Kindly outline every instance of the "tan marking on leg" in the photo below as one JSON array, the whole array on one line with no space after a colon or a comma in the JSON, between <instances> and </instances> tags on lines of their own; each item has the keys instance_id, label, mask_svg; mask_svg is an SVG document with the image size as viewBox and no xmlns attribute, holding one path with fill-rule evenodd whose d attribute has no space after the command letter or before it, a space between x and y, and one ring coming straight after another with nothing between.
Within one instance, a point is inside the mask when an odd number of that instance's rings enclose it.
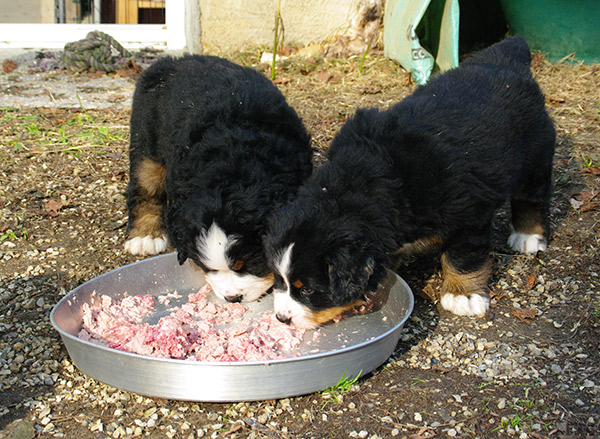
<instances>
[{"instance_id":1,"label":"tan marking on leg","mask_svg":"<svg viewBox=\"0 0 600 439\"><path fill-rule=\"evenodd\" d=\"M360 299L348 305L339 307L335 307L323 310L317 311L312 311L311 315L306 318L317 325L319 325L326 323L334 319L344 312L356 307L363 305L366 301Z\"/></svg>"},{"instance_id":2,"label":"tan marking on leg","mask_svg":"<svg viewBox=\"0 0 600 439\"><path fill-rule=\"evenodd\" d=\"M159 204L154 204L150 202L143 201L134 207L134 215L135 219L132 227L128 234L128 238L151 236L154 238L158 237L162 237L166 235L163 224L162 211L162 206Z\"/></svg>"},{"instance_id":3,"label":"tan marking on leg","mask_svg":"<svg viewBox=\"0 0 600 439\"><path fill-rule=\"evenodd\" d=\"M531 203L525 200L518 200L512 200L511 204L512 214L512 220L511 220L513 227L516 232L530 235L535 234L545 236L545 230L543 224L542 214L539 209L531 205Z\"/></svg>"},{"instance_id":4,"label":"tan marking on leg","mask_svg":"<svg viewBox=\"0 0 600 439\"><path fill-rule=\"evenodd\" d=\"M475 271L465 273L459 271L453 267L444 253L441 258L443 277L442 289L441 296L447 294L471 296L473 294L487 294L487 286L491 273L491 265L490 261L486 262L481 268Z\"/></svg>"},{"instance_id":5,"label":"tan marking on leg","mask_svg":"<svg viewBox=\"0 0 600 439\"><path fill-rule=\"evenodd\" d=\"M154 238L159 237L165 237L166 233L163 222L163 204L161 199L164 195L165 191L165 184L166 170L160 163L144 158L135 171L138 185L141 190L139 199L133 210L133 215L134 221L128 234L128 238L143 237L150 236Z\"/></svg>"},{"instance_id":6,"label":"tan marking on leg","mask_svg":"<svg viewBox=\"0 0 600 439\"><path fill-rule=\"evenodd\" d=\"M146 158L144 158L141 162L136 170L139 187L143 189L148 196L153 197L160 197L165 191L165 184L166 170L164 166L159 163Z\"/></svg>"}]
</instances>

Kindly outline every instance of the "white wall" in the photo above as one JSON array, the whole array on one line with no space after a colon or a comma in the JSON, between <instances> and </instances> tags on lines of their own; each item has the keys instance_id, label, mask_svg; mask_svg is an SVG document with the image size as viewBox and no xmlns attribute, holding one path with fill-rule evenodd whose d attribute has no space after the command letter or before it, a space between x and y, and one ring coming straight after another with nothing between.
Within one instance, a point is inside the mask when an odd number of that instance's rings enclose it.
<instances>
[{"instance_id":1,"label":"white wall","mask_svg":"<svg viewBox=\"0 0 600 439\"><path fill-rule=\"evenodd\" d=\"M200 0L202 42L205 51L216 53L232 51L262 45L273 45L275 18L278 0ZM286 44L308 44L312 42L320 42L333 35L341 33L348 26L348 17L355 0L281 0L281 15L284 26L284 40Z\"/></svg>"}]
</instances>

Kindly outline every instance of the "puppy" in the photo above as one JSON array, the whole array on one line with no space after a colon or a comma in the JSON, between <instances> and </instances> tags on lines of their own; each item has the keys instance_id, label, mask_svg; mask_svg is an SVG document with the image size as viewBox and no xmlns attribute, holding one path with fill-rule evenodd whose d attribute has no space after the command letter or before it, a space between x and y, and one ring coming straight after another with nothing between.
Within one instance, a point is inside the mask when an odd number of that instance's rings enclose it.
<instances>
[{"instance_id":1,"label":"puppy","mask_svg":"<svg viewBox=\"0 0 600 439\"><path fill-rule=\"evenodd\" d=\"M180 58L165 57L144 71L136 85L131 116L130 179L127 190L127 205L129 217L125 250L135 255L152 255L165 251L168 241L176 248L180 265L189 258L205 271L206 277L216 294L231 302L256 300L272 286L273 276L267 264L262 242L268 216L294 196L298 187L312 172L312 149L309 136L300 119L275 86L259 72L213 56L187 56Z\"/></svg>"},{"instance_id":2,"label":"puppy","mask_svg":"<svg viewBox=\"0 0 600 439\"><path fill-rule=\"evenodd\" d=\"M508 242L515 251L531 253L546 249L555 134L552 122L546 111L544 98L530 71L530 51L523 38L512 37L476 54L458 68L440 75L388 110L360 109L335 137L328 153L328 160L300 189L297 199L277 215L266 238L267 254L275 275L274 297L276 314L280 320L304 328L311 328L327 321L360 302L364 295L376 290L399 251L423 249L441 245L443 280L440 305L455 314L471 316L485 314L489 306L487 284L490 275L491 225L496 210L510 199L512 210L512 232Z\"/></svg>"}]
</instances>

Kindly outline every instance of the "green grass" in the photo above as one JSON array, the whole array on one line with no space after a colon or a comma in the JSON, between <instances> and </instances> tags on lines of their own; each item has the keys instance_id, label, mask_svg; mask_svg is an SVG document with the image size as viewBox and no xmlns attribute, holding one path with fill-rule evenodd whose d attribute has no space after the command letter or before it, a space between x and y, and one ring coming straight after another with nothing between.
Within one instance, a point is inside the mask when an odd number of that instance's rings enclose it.
<instances>
[{"instance_id":1,"label":"green grass","mask_svg":"<svg viewBox=\"0 0 600 439\"><path fill-rule=\"evenodd\" d=\"M409 386L412 387L413 387L419 384L425 383L426 381L422 379L418 378L412 378L413 383Z\"/></svg>"},{"instance_id":2,"label":"green grass","mask_svg":"<svg viewBox=\"0 0 600 439\"><path fill-rule=\"evenodd\" d=\"M320 393L330 395L339 402L340 398L339 397L347 393L358 380L362 373L362 368L355 378L349 378L345 376L345 373L343 373L341 379L337 384L322 391Z\"/></svg>"},{"instance_id":3,"label":"green grass","mask_svg":"<svg viewBox=\"0 0 600 439\"><path fill-rule=\"evenodd\" d=\"M491 431L497 431L501 429L506 429L510 427L514 428L519 427L517 428L522 429L529 421L533 419L532 415L528 414L523 415L516 413L509 418L506 418L501 421L501 424Z\"/></svg>"},{"instance_id":4,"label":"green grass","mask_svg":"<svg viewBox=\"0 0 600 439\"><path fill-rule=\"evenodd\" d=\"M106 121L95 115L87 112L68 114L69 118L57 118L39 111L24 113L12 107L2 107L0 111L0 120L6 140L3 144L6 148L1 152L3 161L11 154L20 154L65 153L79 155L85 150L97 153L105 153L106 148L117 146L121 147L127 143L128 135L126 127L120 126L114 127L106 125Z\"/></svg>"},{"instance_id":5,"label":"green grass","mask_svg":"<svg viewBox=\"0 0 600 439\"><path fill-rule=\"evenodd\" d=\"M27 230L22 230L20 236L12 230L8 229L5 233L0 236L0 242L17 240L20 238L26 240L28 236L28 234Z\"/></svg>"}]
</instances>

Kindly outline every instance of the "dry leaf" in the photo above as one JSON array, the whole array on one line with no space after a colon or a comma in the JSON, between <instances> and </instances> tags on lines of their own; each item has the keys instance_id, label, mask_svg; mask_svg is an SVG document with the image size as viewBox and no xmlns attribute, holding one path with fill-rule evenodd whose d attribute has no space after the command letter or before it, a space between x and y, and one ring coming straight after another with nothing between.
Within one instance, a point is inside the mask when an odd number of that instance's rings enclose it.
<instances>
[{"instance_id":1,"label":"dry leaf","mask_svg":"<svg viewBox=\"0 0 600 439\"><path fill-rule=\"evenodd\" d=\"M322 82L328 82L332 76L329 72L320 72L318 75L318 80Z\"/></svg>"},{"instance_id":2,"label":"dry leaf","mask_svg":"<svg viewBox=\"0 0 600 439\"><path fill-rule=\"evenodd\" d=\"M51 216L57 216L59 211L64 207L68 205L68 203L64 203L51 199L44 203L43 210Z\"/></svg>"},{"instance_id":3,"label":"dry leaf","mask_svg":"<svg viewBox=\"0 0 600 439\"><path fill-rule=\"evenodd\" d=\"M534 319L535 318L537 314L537 310L533 309L532 309L513 308L510 313L513 317L515 317L525 323L530 323L532 319Z\"/></svg>"},{"instance_id":4,"label":"dry leaf","mask_svg":"<svg viewBox=\"0 0 600 439\"><path fill-rule=\"evenodd\" d=\"M5 59L2 64L3 69L4 73L9 73L15 70L18 66L18 65L14 60L6 59Z\"/></svg>"},{"instance_id":5,"label":"dry leaf","mask_svg":"<svg viewBox=\"0 0 600 439\"><path fill-rule=\"evenodd\" d=\"M589 166L587 167L583 167L583 172L585 173L589 173L593 175L600 175L600 167L593 166Z\"/></svg>"},{"instance_id":6,"label":"dry leaf","mask_svg":"<svg viewBox=\"0 0 600 439\"><path fill-rule=\"evenodd\" d=\"M277 78L272 81L272 83L278 85L276 84L284 85L293 81L292 80L291 78Z\"/></svg>"},{"instance_id":7,"label":"dry leaf","mask_svg":"<svg viewBox=\"0 0 600 439\"><path fill-rule=\"evenodd\" d=\"M437 295L436 291L431 284L427 284L422 290L423 293L429 298L433 301L434 301L437 299Z\"/></svg>"},{"instance_id":8,"label":"dry leaf","mask_svg":"<svg viewBox=\"0 0 600 439\"><path fill-rule=\"evenodd\" d=\"M536 275L535 274L531 274L527 277L526 288L526 292L531 290L538 284L538 280Z\"/></svg>"},{"instance_id":9,"label":"dry leaf","mask_svg":"<svg viewBox=\"0 0 600 439\"><path fill-rule=\"evenodd\" d=\"M431 369L441 374L444 374L454 370L456 368L454 367L446 367L439 364L433 364Z\"/></svg>"}]
</instances>

